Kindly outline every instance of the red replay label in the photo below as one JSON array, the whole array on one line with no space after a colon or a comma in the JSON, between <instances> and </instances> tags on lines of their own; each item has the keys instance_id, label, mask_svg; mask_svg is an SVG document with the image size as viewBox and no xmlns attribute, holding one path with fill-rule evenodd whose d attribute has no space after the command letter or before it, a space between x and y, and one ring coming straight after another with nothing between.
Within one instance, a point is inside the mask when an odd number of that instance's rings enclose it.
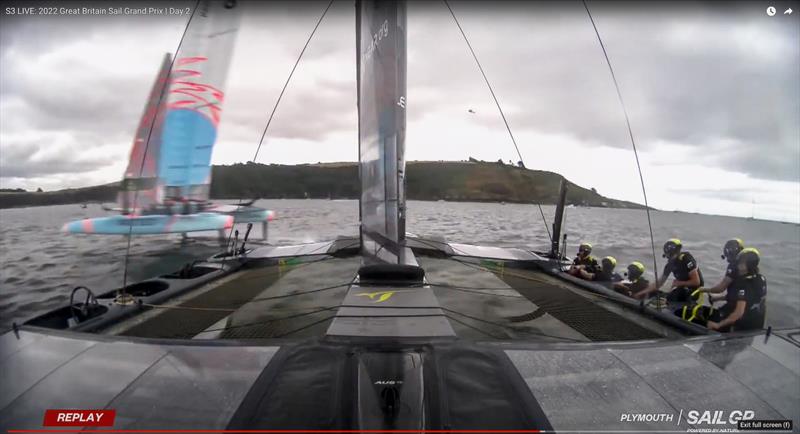
<instances>
[{"instance_id":1,"label":"red replay label","mask_svg":"<svg viewBox=\"0 0 800 434\"><path fill-rule=\"evenodd\" d=\"M116 413L116 410L87 410L65 409L47 409L44 414L43 426L52 427L80 427L87 426L108 427L113 426Z\"/></svg>"}]
</instances>

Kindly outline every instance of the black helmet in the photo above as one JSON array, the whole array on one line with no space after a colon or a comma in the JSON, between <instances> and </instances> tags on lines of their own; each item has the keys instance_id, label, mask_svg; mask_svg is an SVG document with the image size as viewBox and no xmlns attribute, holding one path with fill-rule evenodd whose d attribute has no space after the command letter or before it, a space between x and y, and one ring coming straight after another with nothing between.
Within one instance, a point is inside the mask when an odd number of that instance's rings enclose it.
<instances>
[{"instance_id":1,"label":"black helmet","mask_svg":"<svg viewBox=\"0 0 800 434\"><path fill-rule=\"evenodd\" d=\"M726 259L731 262L735 260L739 252L741 252L744 248L744 244L742 240L737 238L726 241L723 249L723 253L721 256L722 259Z\"/></svg>"},{"instance_id":2,"label":"black helmet","mask_svg":"<svg viewBox=\"0 0 800 434\"><path fill-rule=\"evenodd\" d=\"M613 271L616 266L617 262L615 258L611 256L608 256L603 258L601 262L603 270L611 272L612 271Z\"/></svg>"},{"instance_id":3,"label":"black helmet","mask_svg":"<svg viewBox=\"0 0 800 434\"><path fill-rule=\"evenodd\" d=\"M664 244L663 249L664 254L662 255L664 258L668 258L681 250L682 244L679 239L674 238L669 240Z\"/></svg>"},{"instance_id":4,"label":"black helmet","mask_svg":"<svg viewBox=\"0 0 800 434\"><path fill-rule=\"evenodd\" d=\"M645 270L645 266L641 263L637 261L635 261L628 266L626 275L631 281L635 281L643 275Z\"/></svg>"},{"instance_id":5,"label":"black helmet","mask_svg":"<svg viewBox=\"0 0 800 434\"><path fill-rule=\"evenodd\" d=\"M747 266L748 274L753 274L758 273L758 268L760 261L760 253L757 249L753 248L745 248L738 254L736 259L737 263L743 263Z\"/></svg>"},{"instance_id":6,"label":"black helmet","mask_svg":"<svg viewBox=\"0 0 800 434\"><path fill-rule=\"evenodd\" d=\"M592 250L592 245L588 243L581 243L578 250L578 254L587 254L585 255L591 254Z\"/></svg>"}]
</instances>

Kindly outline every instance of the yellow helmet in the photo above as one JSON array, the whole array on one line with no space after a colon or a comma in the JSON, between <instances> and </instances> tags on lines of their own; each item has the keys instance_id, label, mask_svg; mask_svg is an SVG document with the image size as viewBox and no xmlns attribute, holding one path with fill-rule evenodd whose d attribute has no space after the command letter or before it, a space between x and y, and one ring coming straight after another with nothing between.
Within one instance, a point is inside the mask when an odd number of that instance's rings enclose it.
<instances>
[{"instance_id":1,"label":"yellow helmet","mask_svg":"<svg viewBox=\"0 0 800 434\"><path fill-rule=\"evenodd\" d=\"M665 258L669 258L674 254L680 251L682 247L682 244L680 240L675 238L669 240L664 244L663 248L663 252L664 252L662 256Z\"/></svg>"},{"instance_id":2,"label":"yellow helmet","mask_svg":"<svg viewBox=\"0 0 800 434\"><path fill-rule=\"evenodd\" d=\"M736 259L738 264L744 262L747 267L748 273L751 274L758 273L758 268L760 261L760 253L757 249L753 248L745 248L738 254Z\"/></svg>"},{"instance_id":3,"label":"yellow helmet","mask_svg":"<svg viewBox=\"0 0 800 434\"><path fill-rule=\"evenodd\" d=\"M736 259L737 255L744 249L744 242L739 238L736 238L729 240L725 243L721 257L722 259L726 259L732 262Z\"/></svg>"},{"instance_id":4,"label":"yellow helmet","mask_svg":"<svg viewBox=\"0 0 800 434\"><path fill-rule=\"evenodd\" d=\"M645 266L640 262L634 260L627 268L627 272L626 274L630 281L634 281L641 277L645 271Z\"/></svg>"}]
</instances>

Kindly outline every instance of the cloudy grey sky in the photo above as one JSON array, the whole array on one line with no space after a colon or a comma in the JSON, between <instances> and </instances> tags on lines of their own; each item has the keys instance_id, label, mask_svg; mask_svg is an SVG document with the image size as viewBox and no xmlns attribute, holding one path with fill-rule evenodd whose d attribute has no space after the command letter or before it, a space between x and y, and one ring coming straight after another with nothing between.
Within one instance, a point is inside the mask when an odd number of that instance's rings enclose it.
<instances>
[{"instance_id":1,"label":"cloudy grey sky","mask_svg":"<svg viewBox=\"0 0 800 434\"><path fill-rule=\"evenodd\" d=\"M664 208L800 222L800 2L683 2L672 4L588 2L617 73L639 148L651 206ZM0 187L50 190L117 181L124 170L134 132L163 52L174 52L187 17L163 16L8 16L6 7L38 5L30 2L4 3L0 23ZM642 202L635 162L614 88L590 22L580 2L496 3L452 0L451 4L486 70L529 167L562 173L569 179L608 196ZM407 160L463 160L470 156L486 160L517 160L516 153L486 87L451 17L441 2L409 3ZM337 0L308 49L281 103L257 162L296 163L357 160L354 2ZM270 2L247 4L230 71L220 133L213 159L215 163L243 162L252 158L264 124L297 55L327 2ZM160 7L186 8L195 2L159 2ZM765 12L768 5L776 5L779 14L770 18ZM113 5L143 7L148 3L117 2ZM789 6L796 13L782 15Z\"/></svg>"}]
</instances>

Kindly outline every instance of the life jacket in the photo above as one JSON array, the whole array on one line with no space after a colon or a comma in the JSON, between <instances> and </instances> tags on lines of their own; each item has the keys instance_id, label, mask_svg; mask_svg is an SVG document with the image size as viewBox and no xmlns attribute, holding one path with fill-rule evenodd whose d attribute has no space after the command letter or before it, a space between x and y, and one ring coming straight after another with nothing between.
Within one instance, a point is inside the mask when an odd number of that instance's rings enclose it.
<instances>
[{"instance_id":1,"label":"life jacket","mask_svg":"<svg viewBox=\"0 0 800 434\"><path fill-rule=\"evenodd\" d=\"M600 266L596 258L590 255L589 255L584 258L576 257L572 264L577 265L581 265L585 267L587 272L594 273L600 270Z\"/></svg>"},{"instance_id":2,"label":"life jacket","mask_svg":"<svg viewBox=\"0 0 800 434\"><path fill-rule=\"evenodd\" d=\"M693 290L704 285L704 279L701 270L694 257L688 252L681 252L675 259L670 261L666 266L664 272L665 275L672 273L677 280L689 280L691 271L693 271L688 268L693 265L693 269L697 270L700 282L698 286L689 288ZM687 260L690 261L691 265L685 263Z\"/></svg>"}]
</instances>

